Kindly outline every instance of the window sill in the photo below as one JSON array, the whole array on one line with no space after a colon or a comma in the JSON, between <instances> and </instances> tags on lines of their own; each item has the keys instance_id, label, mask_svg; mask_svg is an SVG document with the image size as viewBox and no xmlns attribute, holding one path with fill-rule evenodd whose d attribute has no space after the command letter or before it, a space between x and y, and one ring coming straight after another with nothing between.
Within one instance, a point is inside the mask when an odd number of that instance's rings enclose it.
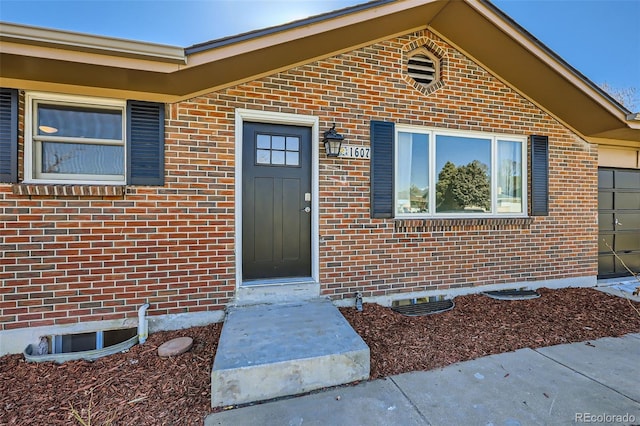
<instances>
[{"instance_id":1,"label":"window sill","mask_svg":"<svg viewBox=\"0 0 640 426\"><path fill-rule=\"evenodd\" d=\"M84 185L70 184L66 185L62 184L15 184L12 186L13 194L22 196L39 197L52 197L56 198L61 197L123 197L125 192L125 186L119 185Z\"/></svg>"},{"instance_id":2,"label":"window sill","mask_svg":"<svg viewBox=\"0 0 640 426\"><path fill-rule=\"evenodd\" d=\"M395 219L394 228L396 232L437 232L460 231L494 230L529 229L534 218L528 217L495 218L482 218L428 219Z\"/></svg>"}]
</instances>

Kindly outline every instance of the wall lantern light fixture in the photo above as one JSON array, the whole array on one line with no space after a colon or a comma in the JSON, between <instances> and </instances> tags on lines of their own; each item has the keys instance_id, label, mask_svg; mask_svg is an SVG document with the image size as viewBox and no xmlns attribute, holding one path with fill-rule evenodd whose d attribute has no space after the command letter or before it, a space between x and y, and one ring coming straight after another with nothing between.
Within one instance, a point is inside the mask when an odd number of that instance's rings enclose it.
<instances>
[{"instance_id":1,"label":"wall lantern light fixture","mask_svg":"<svg viewBox=\"0 0 640 426\"><path fill-rule=\"evenodd\" d=\"M344 136L336 132L334 123L331 129L324 132L324 136L323 141L327 157L338 157L340 153L341 146L344 139Z\"/></svg>"}]
</instances>

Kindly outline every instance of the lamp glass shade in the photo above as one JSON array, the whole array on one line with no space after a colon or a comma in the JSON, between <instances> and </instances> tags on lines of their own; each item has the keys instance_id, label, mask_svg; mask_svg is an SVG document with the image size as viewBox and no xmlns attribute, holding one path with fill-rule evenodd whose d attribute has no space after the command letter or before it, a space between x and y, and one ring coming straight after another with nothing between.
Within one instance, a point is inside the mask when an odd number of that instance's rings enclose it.
<instances>
[{"instance_id":1,"label":"lamp glass shade","mask_svg":"<svg viewBox=\"0 0 640 426\"><path fill-rule=\"evenodd\" d=\"M326 154L329 157L338 157L340 152L340 149L342 144L342 140L338 139L326 139L324 142Z\"/></svg>"}]
</instances>

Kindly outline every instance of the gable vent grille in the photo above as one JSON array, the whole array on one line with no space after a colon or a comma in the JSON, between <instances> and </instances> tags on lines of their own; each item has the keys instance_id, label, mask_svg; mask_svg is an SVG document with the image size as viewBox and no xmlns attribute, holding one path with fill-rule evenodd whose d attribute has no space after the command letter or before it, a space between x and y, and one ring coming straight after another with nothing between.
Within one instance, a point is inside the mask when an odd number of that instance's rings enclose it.
<instances>
[{"instance_id":1,"label":"gable vent grille","mask_svg":"<svg viewBox=\"0 0 640 426\"><path fill-rule=\"evenodd\" d=\"M419 54L411 57L408 62L408 72L409 76L419 83L424 85L428 85L435 81L436 77L436 66L434 60L433 60L425 55Z\"/></svg>"}]
</instances>

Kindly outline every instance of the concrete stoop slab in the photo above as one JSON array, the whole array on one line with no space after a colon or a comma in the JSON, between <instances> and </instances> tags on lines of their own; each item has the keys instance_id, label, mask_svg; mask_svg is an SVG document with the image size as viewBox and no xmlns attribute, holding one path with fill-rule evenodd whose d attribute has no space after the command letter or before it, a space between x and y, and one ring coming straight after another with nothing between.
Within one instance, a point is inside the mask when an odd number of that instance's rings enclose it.
<instances>
[{"instance_id":1,"label":"concrete stoop slab","mask_svg":"<svg viewBox=\"0 0 640 426\"><path fill-rule=\"evenodd\" d=\"M370 368L369 348L329 299L313 299L297 303L230 307L221 334L211 376L212 398L212 407L236 405L303 393L317 389L368 379Z\"/></svg>"}]
</instances>

